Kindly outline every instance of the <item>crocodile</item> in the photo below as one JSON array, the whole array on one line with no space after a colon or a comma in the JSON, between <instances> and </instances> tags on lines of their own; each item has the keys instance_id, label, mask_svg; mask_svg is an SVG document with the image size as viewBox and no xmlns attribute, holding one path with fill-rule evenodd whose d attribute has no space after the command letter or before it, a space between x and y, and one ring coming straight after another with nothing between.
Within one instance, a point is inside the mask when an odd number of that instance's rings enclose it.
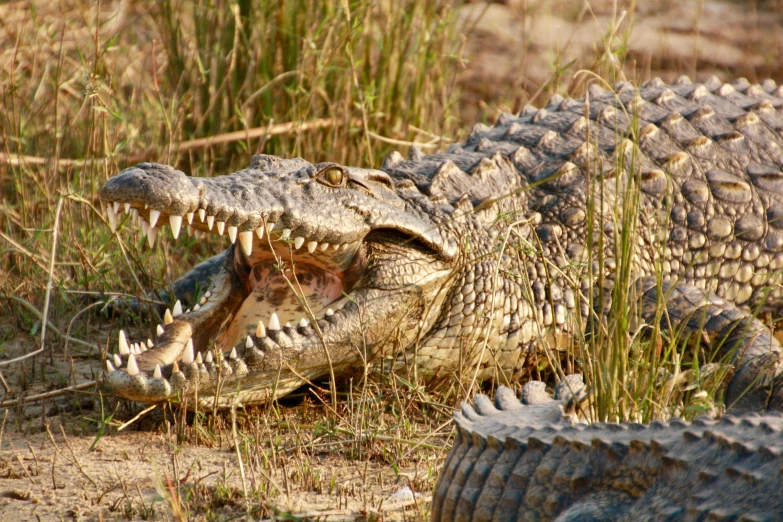
<instances>
[{"instance_id":1,"label":"crocodile","mask_svg":"<svg viewBox=\"0 0 783 522\"><path fill-rule=\"evenodd\" d=\"M458 432L433 494L432 521L544 521L737 520L747 521L780 520L783 515L783 415L779 412L728 414L719 420L703 417L689 423L677 418L645 425L636 423L576 423L570 411L574 394L581 395L581 376L571 375L557 386L554 400L546 395L544 383L535 380L524 385L520 401L509 388L499 387L494 403L482 395L476 396L474 406L465 404L454 414Z\"/></svg>"},{"instance_id":2,"label":"crocodile","mask_svg":"<svg viewBox=\"0 0 783 522\"><path fill-rule=\"evenodd\" d=\"M781 345L757 315L779 316L783 293L778 282L783 263L783 89L770 80L755 85L742 78L726 84L715 78L699 84L683 77L668 85L658 78L637 87L626 81L609 88L593 82L582 100L553 96L545 108L526 107L518 114L502 114L493 127L477 124L465 142L428 156L413 147L407 159L393 151L377 170L260 155L244 170L215 178L191 177L169 166L143 162L107 180L100 193L111 228L136 222L152 246L164 222L177 239L184 224L191 233L229 235L229 249L202 263L174 284L173 309L167 309L154 341L130 342L121 330L116 352L107 358L104 382L111 394L148 403L178 398L213 407L264 402L320 378L347 375L368 364L380 371L413 370L417 379L438 379L453 373L504 384L519 381L541 364L543 342L567 352L571 340L607 315L617 277L628 279L637 297L627 296L644 322L704 341L712 359L733 367L725 389L725 402L734 412L780 410Z\"/></svg>"}]
</instances>

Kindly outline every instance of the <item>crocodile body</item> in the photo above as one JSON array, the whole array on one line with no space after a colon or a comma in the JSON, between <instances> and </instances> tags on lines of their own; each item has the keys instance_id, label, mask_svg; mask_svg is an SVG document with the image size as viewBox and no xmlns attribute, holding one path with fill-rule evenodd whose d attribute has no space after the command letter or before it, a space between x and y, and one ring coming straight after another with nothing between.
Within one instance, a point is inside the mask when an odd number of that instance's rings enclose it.
<instances>
[{"instance_id":1,"label":"crocodile body","mask_svg":"<svg viewBox=\"0 0 783 522\"><path fill-rule=\"evenodd\" d=\"M783 301L778 281L783 262L783 89L769 82L754 86L742 79L726 85L715 79L699 85L682 78L670 86L657 79L639 88L622 83L613 91L592 85L585 100L553 98L547 107L502 115L493 128L478 124L466 142L429 156L413 149L408 159L392 152L378 171L257 155L248 169L217 178L193 178L162 164L141 164L112 177L101 190L111 226L137 221L153 244L161 223L170 222L175 236L187 223L196 232L228 234L234 244L174 285L174 292L193 309L167 315L153 347L129 344L122 334L118 352L107 361L106 387L116 395L148 402L195 395L203 405L259 402L284 394L313 379L342 374L368 362L383 368L413 367L425 379L455 372L502 383L518 381L540 359L543 339L567 349L593 312L590 298L597 287L606 291L620 270L634 274L643 319L660 321L686 335L702 333L716 349L713 356L736 366L725 400L735 411L779 409L780 344L748 310L778 315Z\"/></svg>"},{"instance_id":2,"label":"crocodile body","mask_svg":"<svg viewBox=\"0 0 783 522\"><path fill-rule=\"evenodd\" d=\"M701 418L689 423L677 419L649 424L575 424L563 412L563 402L547 398L539 381L525 386L521 403L508 388L499 388L494 405L484 396L476 396L475 408L464 404L456 414L457 436L433 495L433 522L470 520L477 521L551 520L562 521L720 520L771 521L783 518L783 417L780 413L728 415L719 420Z\"/></svg>"}]
</instances>

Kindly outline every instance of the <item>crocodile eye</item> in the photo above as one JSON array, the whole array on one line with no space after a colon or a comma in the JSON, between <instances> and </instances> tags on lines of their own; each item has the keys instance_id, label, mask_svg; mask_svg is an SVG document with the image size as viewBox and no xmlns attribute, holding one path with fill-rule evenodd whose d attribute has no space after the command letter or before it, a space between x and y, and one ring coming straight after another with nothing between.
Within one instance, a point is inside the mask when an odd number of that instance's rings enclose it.
<instances>
[{"instance_id":1,"label":"crocodile eye","mask_svg":"<svg viewBox=\"0 0 783 522\"><path fill-rule=\"evenodd\" d=\"M316 179L323 184L332 187L341 187L346 185L347 180L347 176L342 168L338 166L330 166L316 174Z\"/></svg>"}]
</instances>

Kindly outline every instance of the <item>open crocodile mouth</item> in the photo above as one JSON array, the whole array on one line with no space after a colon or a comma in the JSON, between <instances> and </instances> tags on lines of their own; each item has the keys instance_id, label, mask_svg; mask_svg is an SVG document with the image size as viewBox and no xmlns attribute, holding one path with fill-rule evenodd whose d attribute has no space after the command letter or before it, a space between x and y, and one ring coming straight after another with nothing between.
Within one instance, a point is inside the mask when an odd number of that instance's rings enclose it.
<instances>
[{"instance_id":1,"label":"open crocodile mouth","mask_svg":"<svg viewBox=\"0 0 783 522\"><path fill-rule=\"evenodd\" d=\"M110 226L115 229L121 219L138 224L151 246L167 221L176 240L185 227L190 234L210 233L228 237L232 244L209 288L198 294L185 311L180 300L164 314L164 323L157 326L155 340L131 342L121 330L118 341L118 351L107 359L105 384L114 395L147 402L164 400L199 389L199 401L203 404L209 391L220 387L219 381L243 386L241 403L268 401L271 388L278 397L307 381L329 372L322 355L333 345L346 346L364 327L359 308L375 307L376 315L398 322L402 312L395 310L387 288L379 289L370 258L379 251L393 257L401 236L428 258L439 254L431 242L400 227L371 225L356 220L331 227L328 223L305 222L275 203L281 197L279 193L254 206L266 209L264 214L238 215L236 204L230 214L208 199L227 192L203 186L213 180L189 178L167 166L144 164L125 171L108 182L102 192ZM155 199L163 190L148 186L163 179L168 193ZM292 178L300 185L309 178ZM281 372L291 378L281 383ZM226 401L223 393L217 400Z\"/></svg>"}]
</instances>

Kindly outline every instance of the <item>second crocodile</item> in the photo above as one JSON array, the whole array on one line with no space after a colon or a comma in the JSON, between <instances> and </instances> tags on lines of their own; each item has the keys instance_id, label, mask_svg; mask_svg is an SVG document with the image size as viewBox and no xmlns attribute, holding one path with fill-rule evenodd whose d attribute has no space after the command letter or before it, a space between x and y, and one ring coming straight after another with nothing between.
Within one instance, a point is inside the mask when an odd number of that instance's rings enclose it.
<instances>
[{"instance_id":1,"label":"second crocodile","mask_svg":"<svg viewBox=\"0 0 783 522\"><path fill-rule=\"evenodd\" d=\"M585 100L553 98L546 108L501 115L494 127L477 126L465 143L433 155L391 153L378 171L257 155L248 169L218 178L193 178L168 166L146 163L128 169L108 181L101 192L111 227L135 220L154 244L161 222L168 222L175 239L185 224L194 232L227 234L233 243L226 252L204 262L174 285L174 294L191 305L184 313L180 302L166 316L155 343L130 343L121 333L118 352L107 361L106 386L116 395L146 402L196 395L203 405L250 404L283 395L311 380L347 372L367 362L386 369L408 364L427 379L460 370L475 378L513 382L539 360L542 340L563 346L594 317L591 302L605 302L615 278L636 280L642 318L674 328L681 335L701 335L713 348L713 356L737 367L725 393L728 406L736 411L782 409L780 346L768 328L748 311L778 314L783 303L778 274L783 267L783 89L769 81L755 86L742 79L728 85L714 79L698 85L683 77L671 86L655 79L640 88L620 83L613 92L592 85Z\"/></svg>"}]
</instances>

